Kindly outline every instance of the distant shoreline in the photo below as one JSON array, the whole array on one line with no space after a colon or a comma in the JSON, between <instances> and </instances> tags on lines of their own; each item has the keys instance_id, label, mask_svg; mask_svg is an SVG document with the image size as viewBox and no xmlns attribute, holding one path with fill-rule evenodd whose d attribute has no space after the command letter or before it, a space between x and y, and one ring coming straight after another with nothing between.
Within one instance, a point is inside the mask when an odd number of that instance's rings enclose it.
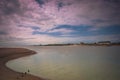
<instances>
[{"instance_id":1,"label":"distant shoreline","mask_svg":"<svg viewBox=\"0 0 120 80\"><path fill-rule=\"evenodd\" d=\"M0 80L47 80L36 76L34 76L30 74L29 73L31 72L27 72L27 70L24 72L22 73L16 72L8 68L5 64L10 60L16 59L22 57L32 55L37 53L35 52L34 51L22 48L0 48L0 77L1 75ZM29 67L28 69L30 70Z\"/></svg>"},{"instance_id":2,"label":"distant shoreline","mask_svg":"<svg viewBox=\"0 0 120 80\"><path fill-rule=\"evenodd\" d=\"M36 46L120 46L120 44L49 44L47 45L33 45Z\"/></svg>"}]
</instances>

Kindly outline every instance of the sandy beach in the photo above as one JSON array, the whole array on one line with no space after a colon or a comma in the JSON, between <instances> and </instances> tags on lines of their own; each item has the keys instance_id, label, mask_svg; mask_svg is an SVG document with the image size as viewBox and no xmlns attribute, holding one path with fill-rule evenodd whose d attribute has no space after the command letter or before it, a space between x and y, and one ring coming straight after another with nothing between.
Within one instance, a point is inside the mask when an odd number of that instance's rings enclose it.
<instances>
[{"instance_id":1,"label":"sandy beach","mask_svg":"<svg viewBox=\"0 0 120 80\"><path fill-rule=\"evenodd\" d=\"M10 60L18 58L25 56L27 56L35 54L36 52L26 49L22 48L0 48L0 80L45 80L47 79L40 78L36 76L30 75L29 73L31 72L29 71L26 70L26 71L22 73L16 72L12 70L5 66L7 65L5 65L7 61L8 62Z\"/></svg>"}]
</instances>

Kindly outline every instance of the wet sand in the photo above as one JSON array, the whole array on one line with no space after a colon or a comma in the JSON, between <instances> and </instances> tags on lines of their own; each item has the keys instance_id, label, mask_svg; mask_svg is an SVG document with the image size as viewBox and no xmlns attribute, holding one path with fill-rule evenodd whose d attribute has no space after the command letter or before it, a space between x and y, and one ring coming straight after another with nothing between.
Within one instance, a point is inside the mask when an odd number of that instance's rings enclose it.
<instances>
[{"instance_id":1,"label":"wet sand","mask_svg":"<svg viewBox=\"0 0 120 80\"><path fill-rule=\"evenodd\" d=\"M36 76L34 76L29 74L30 72L30 70L28 67L29 70L26 70L26 71L22 73L16 72L12 70L7 67L6 66L5 64L10 60L18 58L25 56L27 56L35 54L36 52L26 49L22 48L0 48L0 80L47 80Z\"/></svg>"}]
</instances>

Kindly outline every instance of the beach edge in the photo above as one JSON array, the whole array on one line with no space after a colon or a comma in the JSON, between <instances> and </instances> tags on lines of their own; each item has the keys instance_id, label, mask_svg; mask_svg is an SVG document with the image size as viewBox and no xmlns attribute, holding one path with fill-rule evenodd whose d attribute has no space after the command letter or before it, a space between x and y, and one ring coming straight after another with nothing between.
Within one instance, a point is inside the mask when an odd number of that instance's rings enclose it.
<instances>
[{"instance_id":1,"label":"beach edge","mask_svg":"<svg viewBox=\"0 0 120 80\"><path fill-rule=\"evenodd\" d=\"M29 74L27 71L26 71L22 73L15 71L6 66L6 64L8 61L23 57L33 55L37 53L35 51L23 48L0 48L0 76L1 74L0 80L46 80L48 79L44 79L40 77L38 77L34 75Z\"/></svg>"}]
</instances>

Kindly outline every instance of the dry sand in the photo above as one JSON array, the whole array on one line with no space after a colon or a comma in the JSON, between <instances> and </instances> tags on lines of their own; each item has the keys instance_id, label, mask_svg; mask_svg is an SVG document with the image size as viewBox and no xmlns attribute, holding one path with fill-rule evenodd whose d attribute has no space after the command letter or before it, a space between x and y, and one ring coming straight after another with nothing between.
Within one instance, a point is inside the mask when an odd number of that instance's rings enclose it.
<instances>
[{"instance_id":1,"label":"dry sand","mask_svg":"<svg viewBox=\"0 0 120 80\"><path fill-rule=\"evenodd\" d=\"M0 80L45 80L47 79L40 78L36 76L31 75L27 72L23 72L23 73L16 72L12 70L7 67L6 68L6 64L5 66L6 62L8 62L10 60L15 59L21 57L30 55L35 54L35 52L27 49L21 48L0 48Z\"/></svg>"}]
</instances>

